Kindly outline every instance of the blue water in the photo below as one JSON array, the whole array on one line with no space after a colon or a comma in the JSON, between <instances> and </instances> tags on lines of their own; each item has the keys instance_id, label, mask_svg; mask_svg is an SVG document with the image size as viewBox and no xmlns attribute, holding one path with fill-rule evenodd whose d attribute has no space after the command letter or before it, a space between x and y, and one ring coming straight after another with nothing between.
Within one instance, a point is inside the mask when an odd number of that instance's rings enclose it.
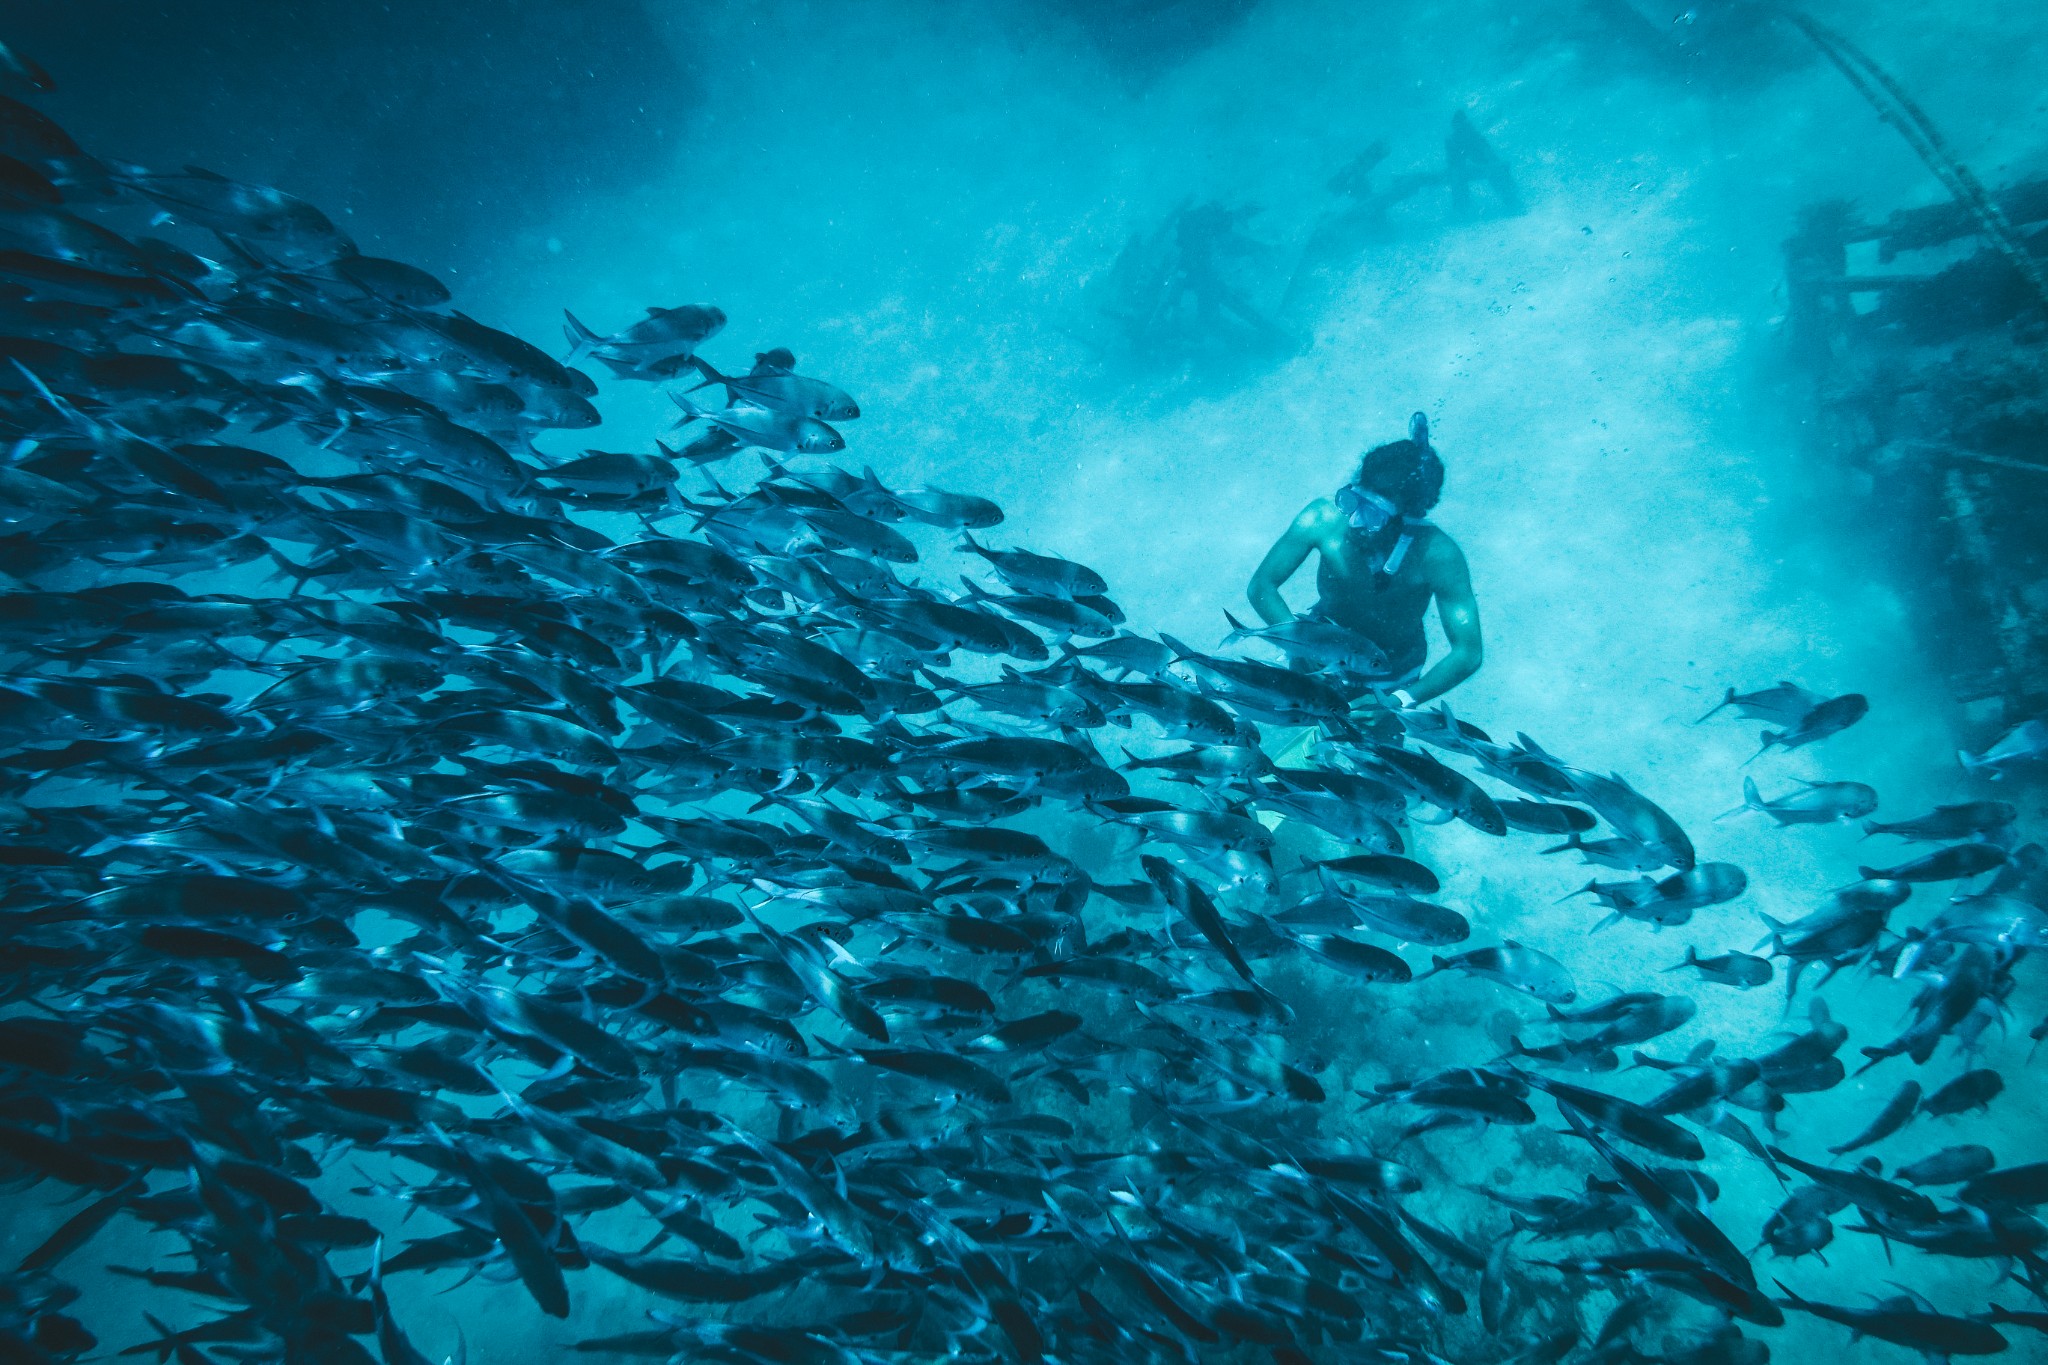
<instances>
[{"instance_id":1,"label":"blue water","mask_svg":"<svg viewBox=\"0 0 2048 1365\"><path fill-rule=\"evenodd\" d=\"M1953 758L2019 718L1960 707L1906 600L1900 559L1876 533L1884 490L1824 460L1811 432L1816 397L1784 354L1783 243L1804 204L1849 197L1876 214L1945 198L1923 164L1832 69L1783 33L1754 41L1648 3L1640 36L1595 3L1315 3L670 4L447 6L442 13L216 5L167 17L116 4L4 7L2 27L58 78L47 108L93 150L165 168L197 163L323 203L362 247L434 268L469 314L553 347L564 306L603 330L652 304L716 301L733 321L706 352L730 368L774 344L860 399L843 463L998 499L1008 514L993 541L1072 557L1101 570L1136 628L1213 645L1263 552L1303 504L1342 483L1358 454L1427 412L1449 476L1435 519L1468 554L1487 637L1486 666L1448 700L1498 738L1523 730L1586 769L1620 771L1691 829L1703 856L1745 867L1751 890L1667 933L1628 923L1594 936L1577 869L1452 824L1416 836L1481 938L1514 937L1571 963L1582 990L1672 988L1657 972L1685 954L1755 946L1763 913L1794 919L1874 856L1853 826L1781 829L1736 807L1745 770L1774 795L1800 779L1868 781L1892 818L1978 795L2041 803L1967 778ZM2048 136L2048 12L2027 5L1815 5L1889 68L1988 183L2039 172ZM1293 1048L1324 1066L1320 1133L1381 1140L1399 1129L1348 1098L1380 1079L1493 1056L1500 1010L1530 1017L1529 1001L1448 977L1379 998L1308 976ZM1194 202L1244 209L1241 289L1293 342L1268 351L1205 340L1135 349L1104 310L1124 245ZM420 1346L437 1360L461 1334L476 1365L549 1359L577 1339L640 1327L647 1296L594 1270L577 1276L570 1320L541 1319L518 1286L409 1276L392 1293ZM1439 187L1416 193L1283 302L1305 242L1342 205L1327 181L1377 138L1389 147L1379 177L1435 168L1456 109L1507 159L1527 212L1457 211ZM1856 1304L1896 1279L1956 1313L2026 1298L1991 1261L1948 1261L1842 1232L1822 1263L1757 1264L1804 1295ZM1944 1144L1986 1142L2006 1165L2039 1158L2047 1110L2027 1068L2043 977L2029 970L1974 1064L2001 1069L2009 1087L1988 1114L1927 1121L1877 1153L1890 1165ZM1691 724L1725 689L1780 680L1870 696L1870 718L1823 745L1754 762L1755 724ZM1584 1155L1520 1131L1428 1136L1402 1150L1435 1183L1577 1179ZM1746 993L1692 983L1699 1017L1649 1050L1671 1057L1705 1039L1742 1056L1786 1022L1782 985ZM1861 1127L1905 1073L1898 1061L1823 1095L1794 1097L1785 1129L1809 1157ZM1781 1193L1766 1171L1724 1141L1708 1140L1719 1222L1746 1249ZM1891 1037L1912 987L1850 971L1824 992L1855 1046ZM604 381L600 448L638 451L674 417L658 391ZM109 1345L140 1338L145 1296L123 1282L94 1282L87 1317ZM1844 1329L1800 1316L1765 1338L1777 1360L1844 1346ZM25 1251L67 1212L28 1192L0 1250ZM115 1225L91 1255L147 1264L148 1240ZM1499 1220L1456 1190L1431 1209L1445 1222ZM932 580L969 569L930 539ZM747 454L715 471L731 487L759 472ZM580 433L550 433L544 451L577 454ZM1864 1343L1868 1359L1906 1361L1902 1348ZM1944 1047L1928 1087L1963 1066ZM2012 1360L2042 1357L2016 1328Z\"/></svg>"}]
</instances>

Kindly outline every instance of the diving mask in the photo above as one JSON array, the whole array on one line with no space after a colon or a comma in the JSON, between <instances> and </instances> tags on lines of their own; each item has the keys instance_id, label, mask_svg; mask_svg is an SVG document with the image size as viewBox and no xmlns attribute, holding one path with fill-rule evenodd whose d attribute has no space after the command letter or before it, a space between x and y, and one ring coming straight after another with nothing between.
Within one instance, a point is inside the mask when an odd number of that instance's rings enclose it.
<instances>
[{"instance_id":1,"label":"diving mask","mask_svg":"<svg viewBox=\"0 0 2048 1365\"><path fill-rule=\"evenodd\" d=\"M1335 496L1336 505L1346 514L1350 526L1369 536L1375 534L1399 516L1399 510L1391 500L1380 494L1353 483L1340 488Z\"/></svg>"}]
</instances>

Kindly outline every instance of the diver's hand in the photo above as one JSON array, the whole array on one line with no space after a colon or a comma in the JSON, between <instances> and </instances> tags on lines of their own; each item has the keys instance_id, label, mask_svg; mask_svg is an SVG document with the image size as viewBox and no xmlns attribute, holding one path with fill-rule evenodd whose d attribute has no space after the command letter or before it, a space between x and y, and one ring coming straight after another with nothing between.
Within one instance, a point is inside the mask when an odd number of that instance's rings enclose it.
<instances>
[{"instance_id":1,"label":"diver's hand","mask_svg":"<svg viewBox=\"0 0 2048 1365\"><path fill-rule=\"evenodd\" d=\"M1352 703L1352 713L1362 716L1383 718L1410 709L1415 705L1413 697L1405 689L1383 690L1375 686Z\"/></svg>"}]
</instances>

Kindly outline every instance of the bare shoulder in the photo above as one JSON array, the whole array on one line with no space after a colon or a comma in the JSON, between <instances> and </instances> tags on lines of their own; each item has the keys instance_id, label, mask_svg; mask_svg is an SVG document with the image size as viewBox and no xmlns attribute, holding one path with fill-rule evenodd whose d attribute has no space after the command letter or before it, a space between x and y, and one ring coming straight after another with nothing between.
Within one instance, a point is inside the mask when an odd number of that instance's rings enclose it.
<instances>
[{"instance_id":1,"label":"bare shoulder","mask_svg":"<svg viewBox=\"0 0 2048 1365\"><path fill-rule=\"evenodd\" d=\"M1349 522L1331 497L1319 497L1307 505L1296 518L1291 529L1296 533L1319 541L1342 530Z\"/></svg>"},{"instance_id":2,"label":"bare shoulder","mask_svg":"<svg viewBox=\"0 0 2048 1365\"><path fill-rule=\"evenodd\" d=\"M1442 527L1432 524L1424 524L1418 528L1421 550L1426 559L1463 560L1462 550L1453 538Z\"/></svg>"},{"instance_id":3,"label":"bare shoulder","mask_svg":"<svg viewBox=\"0 0 2048 1365\"><path fill-rule=\"evenodd\" d=\"M1468 577L1469 571L1464 554L1454 539L1439 527L1429 526L1423 531L1422 560L1432 579L1440 584L1450 580L1461 580Z\"/></svg>"}]
</instances>

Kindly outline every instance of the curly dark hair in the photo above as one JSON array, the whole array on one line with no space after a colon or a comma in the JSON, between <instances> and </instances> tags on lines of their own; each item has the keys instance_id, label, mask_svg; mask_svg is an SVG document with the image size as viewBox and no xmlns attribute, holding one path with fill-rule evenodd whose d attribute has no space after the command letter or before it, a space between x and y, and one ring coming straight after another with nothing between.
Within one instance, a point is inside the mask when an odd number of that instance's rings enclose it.
<instances>
[{"instance_id":1,"label":"curly dark hair","mask_svg":"<svg viewBox=\"0 0 2048 1365\"><path fill-rule=\"evenodd\" d=\"M1405 517L1423 517L1440 499L1445 474L1441 460L1432 448L1412 440L1401 440L1374 447L1365 453L1355 480L1360 486L1388 498Z\"/></svg>"}]
</instances>

